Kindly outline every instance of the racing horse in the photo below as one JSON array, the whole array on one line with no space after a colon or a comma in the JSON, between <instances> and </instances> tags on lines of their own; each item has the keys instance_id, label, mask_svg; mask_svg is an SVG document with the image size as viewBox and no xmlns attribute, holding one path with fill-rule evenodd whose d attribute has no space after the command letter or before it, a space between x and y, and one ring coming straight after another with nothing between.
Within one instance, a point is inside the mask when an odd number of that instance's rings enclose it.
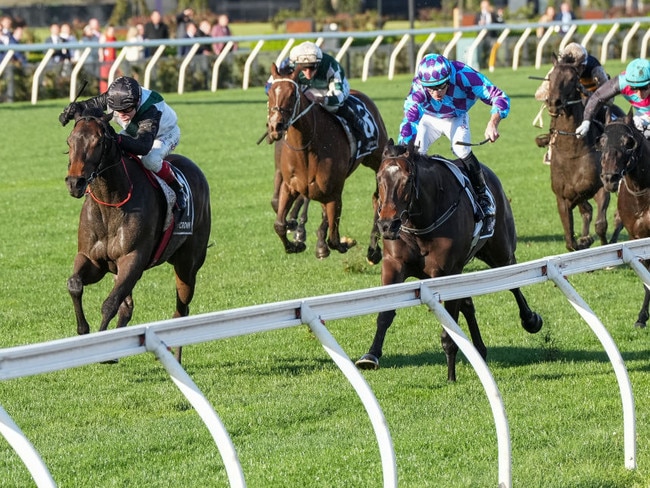
<instances>
[{"instance_id":1,"label":"racing horse","mask_svg":"<svg viewBox=\"0 0 650 488\"><path fill-rule=\"evenodd\" d=\"M630 112L624 119L618 119L614 121L608 116L603 135L597 140L601 151L602 179L605 189L610 192L618 192L617 210L620 218L630 238L635 239L650 237L650 143L635 126ZM645 327L649 316L650 292L644 285L645 297L635 327ZM650 266L650 262L645 261L646 267Z\"/></svg>"},{"instance_id":2,"label":"racing horse","mask_svg":"<svg viewBox=\"0 0 650 488\"><path fill-rule=\"evenodd\" d=\"M274 227L287 253L303 252L306 248L305 243L290 241L287 237L287 214L299 196L322 203L323 217L317 233L316 257L321 258L329 257L331 248L343 253L356 244L354 240L340 235L339 226L342 209L342 194L345 181L361 164L370 168L376 173L381 161L381 151L387 140L385 125L375 104L365 94L352 89L350 96L362 101L372 116L378 133L377 148L359 159L349 144L345 129L337 118L322 107L308 100L301 89L298 80L299 71L280 73L274 62L271 67L271 76L268 94L267 141L271 143L282 140L279 156L281 180L279 184L276 217ZM381 248L374 218L367 257L370 262L377 263L381 260ZM373 208L376 209L377 190L373 195Z\"/></svg>"},{"instance_id":3,"label":"racing horse","mask_svg":"<svg viewBox=\"0 0 650 488\"><path fill-rule=\"evenodd\" d=\"M593 123L587 137L579 139L575 137L575 130L582 123L584 110L583 98L588 96L580 82L580 75L572 60L560 61L553 55L553 68L549 74L549 94L546 100L546 107L551 118L549 144L551 149L550 160L551 186L556 198L559 215L562 223L566 248L571 251L589 248L594 243L594 239L590 234L590 228L593 216L593 208L589 200L594 200L597 210L595 230L601 244L608 244L607 233L608 225L606 213L610 202L610 194L604 189L600 176L600 155L595 146L596 139L602 132L602 126ZM574 210L577 206L582 220L581 234L577 238L574 232ZM620 227L613 236L612 242L616 241Z\"/></svg>"},{"instance_id":4,"label":"racing horse","mask_svg":"<svg viewBox=\"0 0 650 488\"><path fill-rule=\"evenodd\" d=\"M475 219L476 198L466 176L460 173L457 161L453 162L438 156L431 157L417 153L412 142L407 146L395 145L391 139L383 152L383 160L377 175L379 194L378 228L383 238L384 256L381 273L382 285L401 283L410 277L424 279L459 274L469 260L476 256L491 267L497 267L515 264L516 233L512 210L498 178L489 168L483 166L485 177L496 203L496 220L493 236L476 241L475 235L480 232ZM378 313L376 332L370 350L355 363L359 369L378 369L386 333L397 313L393 310ZM446 301L445 308L456 322L461 311L467 321L473 343L483 358L487 358L487 349L481 337L471 297L465 299ZM516 288L511 290L517 302L522 326L530 333L537 333L543 325L542 317L531 310L522 292ZM449 381L456 381L455 363L458 347L443 327L441 342L446 356Z\"/></svg>"},{"instance_id":5,"label":"racing horse","mask_svg":"<svg viewBox=\"0 0 650 488\"><path fill-rule=\"evenodd\" d=\"M134 307L132 291L146 269L166 261L174 266L176 285L176 308L172 317L187 316L194 293L197 273L203 264L206 256L211 226L211 208L208 182L198 166L187 158L179 155L170 155L167 160L184 175L191 198L188 204L189 228L182 232L164 233L165 227L169 227L168 203L161 190L155 187L139 161L133 156L123 153L117 142L117 135L109 123L112 114L104 115L102 111L96 109L75 115L75 125L67 140L69 160L67 175L65 179L68 191L73 198L85 198L82 206L78 230L78 251L74 259L73 272L66 284L74 306L78 334L86 334L91 331L82 306L84 287L98 282L108 273L115 274L114 286L102 305L100 331L106 330L113 318L117 315L116 327L125 327L131 319ZM164 234L168 240L166 247L159 246ZM176 358L181 361L181 347L176 350Z\"/></svg>"}]
</instances>

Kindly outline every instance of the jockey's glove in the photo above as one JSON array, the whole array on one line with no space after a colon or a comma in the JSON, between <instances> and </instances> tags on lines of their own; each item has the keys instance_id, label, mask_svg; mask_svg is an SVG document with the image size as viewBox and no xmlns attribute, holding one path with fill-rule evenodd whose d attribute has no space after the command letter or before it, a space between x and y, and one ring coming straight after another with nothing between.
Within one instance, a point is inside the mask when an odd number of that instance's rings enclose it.
<instances>
[{"instance_id":1,"label":"jockey's glove","mask_svg":"<svg viewBox=\"0 0 650 488\"><path fill-rule=\"evenodd\" d=\"M589 131L591 123L589 120L584 120L578 127L575 132L577 138L581 138L586 137Z\"/></svg>"},{"instance_id":2,"label":"jockey's glove","mask_svg":"<svg viewBox=\"0 0 650 488\"><path fill-rule=\"evenodd\" d=\"M63 127L71 120L74 119L76 113L82 113L82 105L77 102L71 102L63 111L59 116L59 121Z\"/></svg>"}]
</instances>

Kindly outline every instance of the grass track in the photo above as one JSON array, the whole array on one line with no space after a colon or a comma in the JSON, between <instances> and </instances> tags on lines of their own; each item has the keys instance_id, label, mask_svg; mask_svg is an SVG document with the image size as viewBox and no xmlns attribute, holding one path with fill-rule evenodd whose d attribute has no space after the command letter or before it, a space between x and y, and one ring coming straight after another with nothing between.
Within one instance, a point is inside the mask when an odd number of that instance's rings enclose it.
<instances>
[{"instance_id":1,"label":"grass track","mask_svg":"<svg viewBox=\"0 0 650 488\"><path fill-rule=\"evenodd\" d=\"M538 335L528 335L518 325L516 306L508 292L478 298L475 303L488 351L488 363L504 399L512 439L513 483L516 487L623 488L650 486L650 387L647 331L632 328L642 297L642 285L631 270L623 268L571 277L571 281L607 327L626 360L636 399L639 469L630 473L624 468L621 406L615 376L600 343L552 283L525 289L530 305L544 316L545 326ZM194 159L205 171L212 187L214 244L200 273L192 314L377 286L381 269L365 264L373 175L364 167L352 175L345 188L342 231L360 242L352 251L319 262L313 255L314 234L320 211L314 203L310 216L308 250L300 255L285 255L273 229L273 215L269 203L272 187L272 147L254 144L264 130L265 96L261 88L165 96L179 114L183 136L178 151ZM185 367L211 401L233 438L249 487L362 487L382 484L381 467L374 434L358 398L306 327L187 347L184 356ZM115 366L98 365L0 383L0 402L38 448L61 487L177 486L228 487L222 460L207 430L157 362L147 355L125 359ZM58 126L57 116L66 102L50 101L33 106L26 104L0 106L5 144L0 166L0 270L0 347L6 347L72 336L75 332L73 311L65 285L76 249L76 228L81 202L68 197L63 181L67 163L65 139L71 129ZM468 362L461 358L457 384L448 385L437 321L423 308L401 310L388 334L381 371L365 374L384 410L396 447L400 487L491 487L497 485L497 447L493 420L483 388ZM550 185L549 170L533 140L541 131L530 124L540 105L531 98L537 83L526 78L535 70L500 70L489 76L512 96L512 115L501 124L502 139L476 149L476 154L500 175L514 210L519 237L518 260L525 261L565 252L560 223ZM169 265L148 271L135 289L135 324L169 318L173 305L173 276ZM396 135L409 78L401 75L391 82L383 78L351 82L376 100L392 136ZM368 349L374 330L374 316L328 322L331 331L353 360ZM0 440L0 487L33 486L25 468L4 440ZM84 299L91 324L99 324L99 308L109 289L111 280L87 288ZM480 140L489 110L480 104L471 111L475 139ZM448 143L440 141L434 151L449 156ZM607 65L609 73L617 73L622 64ZM472 262L467 270L483 269L482 263Z\"/></svg>"}]
</instances>

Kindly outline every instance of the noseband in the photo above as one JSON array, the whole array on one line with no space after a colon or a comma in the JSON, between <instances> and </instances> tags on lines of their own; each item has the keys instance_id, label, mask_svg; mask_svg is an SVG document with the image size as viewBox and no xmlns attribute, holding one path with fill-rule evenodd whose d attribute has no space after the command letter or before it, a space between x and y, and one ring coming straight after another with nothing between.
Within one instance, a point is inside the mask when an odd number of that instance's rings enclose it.
<instances>
[{"instance_id":1,"label":"noseband","mask_svg":"<svg viewBox=\"0 0 650 488\"><path fill-rule=\"evenodd\" d=\"M400 213L399 220L402 222L408 221L413 215L422 215L421 211L415 213L413 209L419 198L419 190L418 165L406 154L396 156L384 157L384 160L401 160L405 161L410 171L407 180L407 185L409 185L408 198L408 208ZM428 234L446 222L454 213L458 207L460 202L460 193L458 200L448 207L444 213L425 228L421 229L410 227L402 224L400 230L416 236ZM381 201L377 210L381 211ZM433 160L430 164L439 164Z\"/></svg>"},{"instance_id":2,"label":"noseband","mask_svg":"<svg viewBox=\"0 0 650 488\"><path fill-rule=\"evenodd\" d=\"M621 135L626 135L634 141L634 145L630 148L620 147L615 148L623 153L627 157L627 161L624 167L617 173L622 177L627 173L635 169L638 164L640 155L639 146L639 141L637 137L636 138L634 132L626 123L620 122L610 122L606 127L611 127L622 128L623 134L619 133L614 138L620 140ZM606 133L608 142L611 139L611 135Z\"/></svg>"}]
</instances>

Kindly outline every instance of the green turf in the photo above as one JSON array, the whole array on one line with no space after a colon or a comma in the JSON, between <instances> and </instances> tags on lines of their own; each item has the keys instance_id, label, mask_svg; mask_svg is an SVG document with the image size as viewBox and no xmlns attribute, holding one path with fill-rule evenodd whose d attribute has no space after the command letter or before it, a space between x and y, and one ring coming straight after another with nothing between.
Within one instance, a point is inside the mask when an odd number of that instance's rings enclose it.
<instances>
[{"instance_id":1,"label":"green turf","mask_svg":"<svg viewBox=\"0 0 650 488\"><path fill-rule=\"evenodd\" d=\"M552 282L525 288L529 304L545 318L544 329L535 336L520 328L516 306L508 292L476 298L476 307L488 353L488 364L503 396L512 439L513 487L638 488L650 486L650 387L647 331L632 328L642 299L642 284L630 269L623 267L570 277L570 281L606 325L624 357L635 394L639 469L629 472L624 466L622 407L614 371L596 337ZM178 151L195 160L205 171L212 188L214 244L200 273L192 314L379 286L380 268L366 265L365 254L370 227L373 174L362 167L348 179L344 194L341 231L359 242L350 252L320 261L314 257L314 235L320 212L317 203L311 207L307 252L287 256L273 230L272 193L273 147L255 144L265 129L266 106L263 88L165 95L179 115L183 136ZM361 487L382 485L381 461L373 430L358 397L306 326L186 347L183 365L211 401L231 435L249 487ZM191 486L220 487L229 485L221 457L207 429L151 354L123 359L118 365L96 365L0 383L0 402L37 447L61 487ZM64 100L1 106L3 141L0 187L0 347L6 347L74 336L76 328L66 285L76 248L76 231L81 201L71 198L65 189L67 129L57 124ZM395 446L400 487L494 487L498 482L497 442L493 418L482 385L466 359L459 359L457 384L449 384L439 339L440 325L424 307L400 310L393 328L389 329L380 371L364 373L382 406ZM535 146L534 137L543 131L531 125L540 104L531 97L538 83L527 76L546 72L547 66L538 71L501 69L489 76L512 97L512 113L501 125L502 136L497 143L476 148L476 154L500 176L515 213L519 239L518 260L525 261L566 252L547 167L541 163L543 151ZM174 306L173 273L167 265L148 271L136 287L134 325L169 318ZM389 82L384 76L351 83L377 101L391 136L395 137L410 79L402 74ZM354 359L366 352L374 332L374 315L326 323L341 346ZM33 486L25 466L5 441L0 439L0 487ZM112 284L109 280L87 288L84 297L88 318L96 331L100 306ZM471 112L475 139L481 139L490 109L479 103ZM448 141L440 141L434 150L449 156ZM624 66L612 62L606 67L613 75ZM483 269L485 265L472 261L467 270Z\"/></svg>"}]
</instances>

